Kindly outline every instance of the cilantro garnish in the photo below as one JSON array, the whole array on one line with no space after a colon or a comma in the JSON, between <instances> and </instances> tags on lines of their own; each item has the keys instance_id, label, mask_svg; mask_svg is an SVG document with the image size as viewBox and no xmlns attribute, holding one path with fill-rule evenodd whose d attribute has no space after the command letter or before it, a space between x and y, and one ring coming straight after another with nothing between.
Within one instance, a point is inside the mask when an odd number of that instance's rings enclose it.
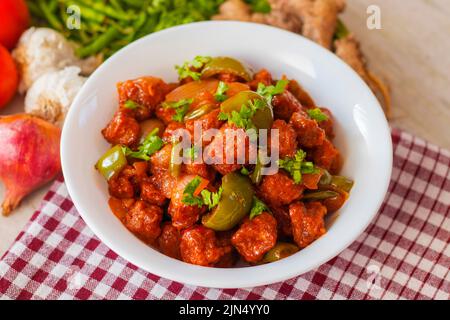
<instances>
[{"instance_id":1,"label":"cilantro garnish","mask_svg":"<svg viewBox=\"0 0 450 320\"><path fill-rule=\"evenodd\" d=\"M171 108L175 109L175 115L171 118L175 121L179 122L183 122L184 118L184 117L188 111L190 106L193 101L193 99L184 99L174 102L164 102L163 105L164 108Z\"/></svg>"},{"instance_id":2,"label":"cilantro garnish","mask_svg":"<svg viewBox=\"0 0 450 320\"><path fill-rule=\"evenodd\" d=\"M287 158L278 160L278 166L283 169L290 173L291 176L296 184L300 184L302 181L302 174L306 174L317 173L318 169L313 166L315 165L311 162L304 161L307 153L300 149L293 158Z\"/></svg>"},{"instance_id":3,"label":"cilantro garnish","mask_svg":"<svg viewBox=\"0 0 450 320\"><path fill-rule=\"evenodd\" d=\"M247 130L251 129L255 129L255 125L253 123L251 119L255 114L257 110L266 107L265 102L259 99L249 100L246 104L242 105L240 110L238 111L233 110L230 114L222 112L218 115L218 120L227 120L229 124L233 124L240 128Z\"/></svg>"},{"instance_id":4,"label":"cilantro garnish","mask_svg":"<svg viewBox=\"0 0 450 320\"><path fill-rule=\"evenodd\" d=\"M261 214L264 212L270 212L270 210L265 203L255 196L253 198L253 204L252 209L251 209L249 218L252 219Z\"/></svg>"},{"instance_id":5,"label":"cilantro garnish","mask_svg":"<svg viewBox=\"0 0 450 320\"><path fill-rule=\"evenodd\" d=\"M315 120L318 122L326 121L329 119L327 115L319 108L316 108L312 109L308 109L307 112L310 118Z\"/></svg>"},{"instance_id":6,"label":"cilantro garnish","mask_svg":"<svg viewBox=\"0 0 450 320\"><path fill-rule=\"evenodd\" d=\"M200 79L201 73L196 71L197 70L201 69L205 64L209 62L212 58L208 56L197 56L191 61L187 61L181 66L176 65L175 67L178 73L180 81L182 79L184 79L190 77L194 80L196 80L196 81Z\"/></svg>"},{"instance_id":7,"label":"cilantro garnish","mask_svg":"<svg viewBox=\"0 0 450 320\"><path fill-rule=\"evenodd\" d=\"M289 82L288 80L284 79L282 80L277 81L276 85L274 87L273 85L267 86L262 83L258 83L257 93L261 95L270 103L271 103L273 96L283 93L285 89Z\"/></svg>"},{"instance_id":8,"label":"cilantro garnish","mask_svg":"<svg viewBox=\"0 0 450 320\"><path fill-rule=\"evenodd\" d=\"M139 146L137 151L133 151L128 147L122 145L122 150L126 156L134 158L141 159L147 161L150 159L150 156L162 148L164 144L163 140L157 135L159 129L155 128L144 140Z\"/></svg>"},{"instance_id":9,"label":"cilantro garnish","mask_svg":"<svg viewBox=\"0 0 450 320\"><path fill-rule=\"evenodd\" d=\"M229 89L228 85L224 82L220 81L218 87L214 96L216 100L216 101L221 102L225 101L228 98L225 93Z\"/></svg>"},{"instance_id":10,"label":"cilantro garnish","mask_svg":"<svg viewBox=\"0 0 450 320\"><path fill-rule=\"evenodd\" d=\"M194 193L197 188L200 184L201 182L201 178L197 176L189 182L186 186L183 192L183 195L182 202L190 206L195 206L196 204L199 208L203 206L203 199L200 197L194 195Z\"/></svg>"},{"instance_id":11,"label":"cilantro garnish","mask_svg":"<svg viewBox=\"0 0 450 320\"><path fill-rule=\"evenodd\" d=\"M204 205L207 205L209 210L210 210L216 206L217 206L221 197L223 190L221 186L218 191L219 192L210 192L209 190L205 189L201 191L201 194Z\"/></svg>"},{"instance_id":12,"label":"cilantro garnish","mask_svg":"<svg viewBox=\"0 0 450 320\"><path fill-rule=\"evenodd\" d=\"M123 106L128 109L129 109L133 110L138 108L142 108L142 106L131 100L127 100L124 104Z\"/></svg>"},{"instance_id":13,"label":"cilantro garnish","mask_svg":"<svg viewBox=\"0 0 450 320\"><path fill-rule=\"evenodd\" d=\"M183 194L182 202L190 206L197 206L201 208L203 205L207 205L210 211L214 207L218 205L220 199L223 191L221 186L217 192L212 192L206 189L204 189L200 192L200 196L195 196L194 193L199 186L202 180L199 176L197 176L189 182L184 189Z\"/></svg>"}]
</instances>

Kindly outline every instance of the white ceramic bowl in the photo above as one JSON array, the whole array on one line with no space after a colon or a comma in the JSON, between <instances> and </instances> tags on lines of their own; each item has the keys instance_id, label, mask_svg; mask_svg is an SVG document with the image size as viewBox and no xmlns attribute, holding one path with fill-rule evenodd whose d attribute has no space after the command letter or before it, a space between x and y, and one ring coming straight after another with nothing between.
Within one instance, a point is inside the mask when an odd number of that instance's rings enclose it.
<instances>
[{"instance_id":1,"label":"white ceramic bowl","mask_svg":"<svg viewBox=\"0 0 450 320\"><path fill-rule=\"evenodd\" d=\"M203 22L176 27L150 35L127 46L105 62L88 80L76 98L67 117L63 131L61 152L64 177L70 195L77 209L87 224L104 243L117 253L135 265L154 274L184 283L209 287L232 288L257 286L285 280L309 271L328 261L347 247L363 232L379 209L388 187L392 165L392 149L390 131L379 103L366 85L353 70L331 53L312 42L295 34L270 27L256 24L233 22ZM319 105L328 107L334 113L337 138L335 142L343 154L345 161L342 173L356 181L348 201L340 211L337 219L329 219L327 233L308 247L294 255L275 263L251 267L227 269L209 268L192 265L168 257L143 244L115 218L109 210L107 185L101 175L94 170L94 163L109 147L100 132L112 117L118 106L116 88L117 82L146 75L154 75L169 81L176 81L175 65L191 59L196 55L231 56L246 62L255 69L266 67L277 77L285 74L290 78L297 79L307 90Z\"/></svg>"}]
</instances>

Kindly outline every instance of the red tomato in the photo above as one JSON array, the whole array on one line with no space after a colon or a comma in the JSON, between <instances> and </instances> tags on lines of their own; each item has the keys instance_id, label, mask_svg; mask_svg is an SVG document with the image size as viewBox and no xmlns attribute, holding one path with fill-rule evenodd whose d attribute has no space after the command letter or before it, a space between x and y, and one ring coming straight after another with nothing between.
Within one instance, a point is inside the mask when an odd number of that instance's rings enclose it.
<instances>
[{"instance_id":1,"label":"red tomato","mask_svg":"<svg viewBox=\"0 0 450 320\"><path fill-rule=\"evenodd\" d=\"M19 78L18 72L15 63L8 50L0 44L0 109L6 105L12 98L15 94L17 89Z\"/></svg>"},{"instance_id":2,"label":"red tomato","mask_svg":"<svg viewBox=\"0 0 450 320\"><path fill-rule=\"evenodd\" d=\"M30 19L28 8L24 0L0 0L0 43L10 50L14 48L18 40L23 32L27 29L29 25Z\"/></svg>"}]
</instances>

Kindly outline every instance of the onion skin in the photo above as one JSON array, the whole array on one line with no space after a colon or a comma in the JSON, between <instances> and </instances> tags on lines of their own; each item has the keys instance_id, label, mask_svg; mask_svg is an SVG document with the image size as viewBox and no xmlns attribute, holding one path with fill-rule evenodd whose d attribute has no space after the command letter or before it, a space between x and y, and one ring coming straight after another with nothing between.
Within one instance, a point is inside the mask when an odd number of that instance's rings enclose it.
<instances>
[{"instance_id":1,"label":"onion skin","mask_svg":"<svg viewBox=\"0 0 450 320\"><path fill-rule=\"evenodd\" d=\"M60 142L61 130L52 124L39 118L25 114L18 114L14 115L0 117L0 140L2 144L0 151L0 178L3 182L6 188L5 198L2 204L2 213L6 216L10 214L19 204L22 198L41 186L55 178L61 172L60 151Z\"/></svg>"}]
</instances>

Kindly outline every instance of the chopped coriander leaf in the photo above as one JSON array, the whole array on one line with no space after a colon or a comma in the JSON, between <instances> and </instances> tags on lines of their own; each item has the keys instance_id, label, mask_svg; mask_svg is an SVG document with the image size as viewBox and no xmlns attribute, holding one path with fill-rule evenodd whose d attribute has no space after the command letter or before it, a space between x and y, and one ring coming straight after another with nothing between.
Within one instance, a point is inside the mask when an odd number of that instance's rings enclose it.
<instances>
[{"instance_id":1,"label":"chopped coriander leaf","mask_svg":"<svg viewBox=\"0 0 450 320\"><path fill-rule=\"evenodd\" d=\"M285 89L289 82L288 80L284 79L277 81L277 82L275 86L271 85L270 86L266 86L262 83L258 83L257 93L263 96L270 103L271 103L273 96L283 93Z\"/></svg>"},{"instance_id":2,"label":"chopped coriander leaf","mask_svg":"<svg viewBox=\"0 0 450 320\"><path fill-rule=\"evenodd\" d=\"M163 103L163 107L166 108L171 108L175 109L175 115L171 118L175 121L179 122L183 122L184 121L184 117L189 110L190 105L193 101L193 99L181 99L181 100L174 102L167 102Z\"/></svg>"},{"instance_id":3,"label":"chopped coriander leaf","mask_svg":"<svg viewBox=\"0 0 450 320\"><path fill-rule=\"evenodd\" d=\"M319 108L316 108L312 109L308 109L307 112L310 118L317 121L318 122L326 121L329 119L327 115Z\"/></svg>"},{"instance_id":4,"label":"chopped coriander leaf","mask_svg":"<svg viewBox=\"0 0 450 320\"><path fill-rule=\"evenodd\" d=\"M251 209L249 218L252 219L261 214L264 212L270 212L270 210L265 203L261 201L261 200L254 196L253 199L253 204L252 209Z\"/></svg>"},{"instance_id":5,"label":"chopped coriander leaf","mask_svg":"<svg viewBox=\"0 0 450 320\"><path fill-rule=\"evenodd\" d=\"M279 168L286 170L291 176L296 184L300 184L302 181L302 174L310 174L317 173L318 169L313 166L315 165L311 162L304 161L307 153L300 149L293 158L287 158L278 160L278 164Z\"/></svg>"},{"instance_id":6,"label":"chopped coriander leaf","mask_svg":"<svg viewBox=\"0 0 450 320\"><path fill-rule=\"evenodd\" d=\"M267 13L266 14L271 12L271 6L268 0L245 0L246 3L249 4L253 12L263 13Z\"/></svg>"},{"instance_id":7,"label":"chopped coriander leaf","mask_svg":"<svg viewBox=\"0 0 450 320\"><path fill-rule=\"evenodd\" d=\"M228 119L228 114L224 113L225 112L220 112L218 115L218 119L223 121L227 121Z\"/></svg>"},{"instance_id":8,"label":"chopped coriander leaf","mask_svg":"<svg viewBox=\"0 0 450 320\"><path fill-rule=\"evenodd\" d=\"M200 184L202 180L199 176L197 176L189 182L186 186L183 192L183 195L182 202L190 206L197 206L201 208L203 205L203 199L200 197L194 195L195 190L197 189Z\"/></svg>"},{"instance_id":9,"label":"chopped coriander leaf","mask_svg":"<svg viewBox=\"0 0 450 320\"><path fill-rule=\"evenodd\" d=\"M127 100L124 104L124 106L125 108L133 110L138 108L142 108L142 106L131 100Z\"/></svg>"},{"instance_id":10,"label":"chopped coriander leaf","mask_svg":"<svg viewBox=\"0 0 450 320\"><path fill-rule=\"evenodd\" d=\"M205 189L201 191L202 201L203 199L203 204L208 206L209 211L210 210L216 206L217 206L221 197L223 190L221 186L218 191L219 192L210 192L209 190Z\"/></svg>"},{"instance_id":11,"label":"chopped coriander leaf","mask_svg":"<svg viewBox=\"0 0 450 320\"><path fill-rule=\"evenodd\" d=\"M181 80L190 77L194 80L196 80L196 81L200 79L201 73L196 71L201 69L207 63L211 60L211 57L205 56L197 56L191 61L187 61L181 66L175 66L176 69L178 73L180 81Z\"/></svg>"},{"instance_id":12,"label":"chopped coriander leaf","mask_svg":"<svg viewBox=\"0 0 450 320\"><path fill-rule=\"evenodd\" d=\"M240 170L241 174L248 176L250 173L249 171L246 167L242 167L241 172Z\"/></svg>"},{"instance_id":13,"label":"chopped coriander leaf","mask_svg":"<svg viewBox=\"0 0 450 320\"><path fill-rule=\"evenodd\" d=\"M157 135L159 129L155 128L144 140L139 146L137 151L132 151L129 147L123 146L122 149L124 153L127 157L130 157L147 161L150 159L150 156L162 148L164 144L163 140Z\"/></svg>"},{"instance_id":14,"label":"chopped coriander leaf","mask_svg":"<svg viewBox=\"0 0 450 320\"><path fill-rule=\"evenodd\" d=\"M226 100L228 98L225 93L229 88L227 84L225 82L221 81L220 80L218 87L214 96L216 100L217 101L222 102Z\"/></svg>"},{"instance_id":15,"label":"chopped coriander leaf","mask_svg":"<svg viewBox=\"0 0 450 320\"><path fill-rule=\"evenodd\" d=\"M228 120L228 124L233 124L240 128L247 130L251 129L255 129L255 125L253 124L252 119L258 109L264 108L266 106L263 100L258 99L254 99L249 101L245 104L242 105L239 111L234 110L229 114L221 112L218 116L218 120Z\"/></svg>"}]
</instances>

